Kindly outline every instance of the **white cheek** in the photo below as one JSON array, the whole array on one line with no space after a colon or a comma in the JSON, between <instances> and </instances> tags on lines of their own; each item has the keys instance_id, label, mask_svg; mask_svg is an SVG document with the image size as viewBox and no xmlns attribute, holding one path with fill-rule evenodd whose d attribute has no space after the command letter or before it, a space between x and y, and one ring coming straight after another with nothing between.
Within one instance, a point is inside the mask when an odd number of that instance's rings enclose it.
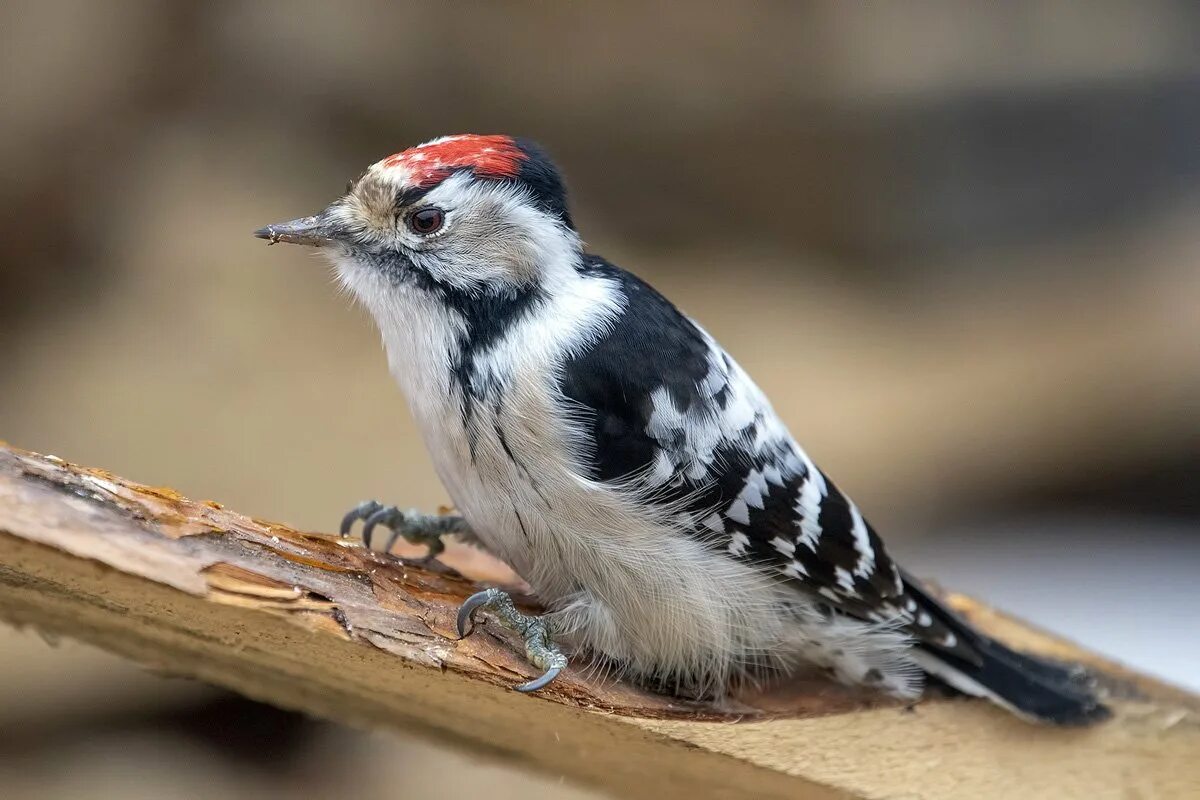
<instances>
[{"instance_id":1,"label":"white cheek","mask_svg":"<svg viewBox=\"0 0 1200 800\"><path fill-rule=\"evenodd\" d=\"M361 262L346 251L339 248L329 248L322 251L334 270L336 280L343 289L374 313L374 299L381 291L381 277L372 265Z\"/></svg>"},{"instance_id":2,"label":"white cheek","mask_svg":"<svg viewBox=\"0 0 1200 800\"><path fill-rule=\"evenodd\" d=\"M408 397L415 410L419 411L429 402L438 402L448 395L451 357L465 331L463 321L434 296L409 284L393 282L372 265L358 260L347 253L330 253L339 283L372 315L381 334L392 373Z\"/></svg>"}]
</instances>

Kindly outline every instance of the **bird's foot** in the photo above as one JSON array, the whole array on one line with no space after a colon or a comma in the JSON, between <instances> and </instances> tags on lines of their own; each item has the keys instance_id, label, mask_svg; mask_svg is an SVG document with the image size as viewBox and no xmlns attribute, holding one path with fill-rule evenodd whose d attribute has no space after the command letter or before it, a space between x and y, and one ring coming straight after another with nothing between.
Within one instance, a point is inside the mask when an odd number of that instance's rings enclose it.
<instances>
[{"instance_id":1,"label":"bird's foot","mask_svg":"<svg viewBox=\"0 0 1200 800\"><path fill-rule=\"evenodd\" d=\"M396 506L385 506L372 499L359 504L343 517L339 530L341 537L349 537L354 524L359 521L363 521L362 540L368 548L388 553L401 538L411 543L426 545L427 553L423 561L432 562L446 549L442 537L447 534L456 534L470 531L462 517L424 513L414 509L403 510ZM375 530L379 525L391 532L382 543L382 547L373 547Z\"/></svg>"},{"instance_id":2,"label":"bird's foot","mask_svg":"<svg viewBox=\"0 0 1200 800\"><path fill-rule=\"evenodd\" d=\"M523 638L528 661L545 672L538 678L514 687L519 692L533 692L543 688L553 681L567 666L567 658L553 641L547 624L542 617L527 615L519 611L510 595L501 589L491 588L476 593L465 601L457 616L457 630L461 639L473 633L476 612L483 607L490 610L499 622Z\"/></svg>"}]
</instances>

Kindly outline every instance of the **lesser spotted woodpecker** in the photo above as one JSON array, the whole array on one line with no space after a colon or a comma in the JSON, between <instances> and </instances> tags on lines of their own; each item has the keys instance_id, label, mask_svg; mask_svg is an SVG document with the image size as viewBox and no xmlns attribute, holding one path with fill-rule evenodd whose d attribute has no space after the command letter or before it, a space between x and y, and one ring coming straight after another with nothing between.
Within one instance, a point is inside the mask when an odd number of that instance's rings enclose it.
<instances>
[{"instance_id":1,"label":"lesser spotted woodpecker","mask_svg":"<svg viewBox=\"0 0 1200 800\"><path fill-rule=\"evenodd\" d=\"M567 664L564 651L597 660L661 691L715 697L740 681L770 679L804 666L821 668L845 683L874 686L899 698L917 698L927 675L961 692L988 698L1024 716L1066 725L1097 721L1108 714L1079 670L1021 654L976 631L895 564L859 510L801 449L757 386L711 335L640 278L585 250L571 217L559 172L537 145L509 136L460 135L441 138L384 158L350 185L345 195L314 216L261 228L259 238L321 247L333 263L339 281L373 314L391 366L461 518L427 516L368 501L345 517L343 533L361 518L367 540L380 525L441 550L440 534L455 533L507 562L530 585L547 611L540 619L523 616L504 593L493 589L472 596L458 619L466 634L480 606L525 635L529 657L547 673L521 689L540 689Z\"/></svg>"}]
</instances>

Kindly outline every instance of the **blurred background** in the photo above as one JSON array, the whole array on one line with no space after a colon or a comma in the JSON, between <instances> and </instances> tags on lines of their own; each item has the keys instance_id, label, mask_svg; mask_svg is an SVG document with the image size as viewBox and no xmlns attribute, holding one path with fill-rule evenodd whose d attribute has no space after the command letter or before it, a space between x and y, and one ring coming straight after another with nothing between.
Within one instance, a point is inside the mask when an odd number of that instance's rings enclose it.
<instances>
[{"instance_id":1,"label":"blurred background","mask_svg":"<svg viewBox=\"0 0 1200 800\"><path fill-rule=\"evenodd\" d=\"M1200 689L1200 75L1200 6L1189 2L838 3L668 4L89 2L10 0L0 8L0 365L0 438L313 530L331 530L344 509L367 496L431 508L444 501L367 317L335 293L323 263L297 248L266 249L250 230L320 209L371 161L442 133L505 132L538 138L559 161L573 190L575 217L591 248L647 277L716 334L759 381L807 449L856 499L913 572L969 592L1175 684ZM412 738L355 732L244 701L198 684L160 678L81 645L0 627L0 783L7 798L326 798L352 784L357 797L587 797L589 792Z\"/></svg>"}]
</instances>

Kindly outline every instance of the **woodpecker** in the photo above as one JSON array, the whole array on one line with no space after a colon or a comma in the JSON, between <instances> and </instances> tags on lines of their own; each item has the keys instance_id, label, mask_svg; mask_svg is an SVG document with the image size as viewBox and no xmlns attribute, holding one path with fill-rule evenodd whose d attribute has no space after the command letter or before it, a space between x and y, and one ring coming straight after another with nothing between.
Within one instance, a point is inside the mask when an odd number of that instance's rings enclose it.
<instances>
[{"instance_id":1,"label":"woodpecker","mask_svg":"<svg viewBox=\"0 0 1200 800\"><path fill-rule=\"evenodd\" d=\"M381 333L391 372L406 396L438 474L462 516L427 515L369 501L354 508L341 523L343 536L361 519L368 544L379 525L440 553L442 535L452 534L505 560L533 589L547 613L528 617L499 589L483 590L465 602L457 624L465 636L483 608L524 637L528 656L545 674L517 689L540 690L565 668L569 652L656 689L682 696L717 698L739 683L778 680L803 667L818 669L849 685L870 686L907 701L920 696L926 676L963 693L984 697L1026 718L1059 724L1089 724L1109 715L1083 670L1016 652L971 627L894 562L856 505L819 469L793 438L760 389L711 335L640 278L585 250L572 218L560 173L539 145L504 135L456 135L433 140L375 162L321 213L255 231L258 238L318 247L330 258L338 281L371 313Z\"/></svg>"}]
</instances>

